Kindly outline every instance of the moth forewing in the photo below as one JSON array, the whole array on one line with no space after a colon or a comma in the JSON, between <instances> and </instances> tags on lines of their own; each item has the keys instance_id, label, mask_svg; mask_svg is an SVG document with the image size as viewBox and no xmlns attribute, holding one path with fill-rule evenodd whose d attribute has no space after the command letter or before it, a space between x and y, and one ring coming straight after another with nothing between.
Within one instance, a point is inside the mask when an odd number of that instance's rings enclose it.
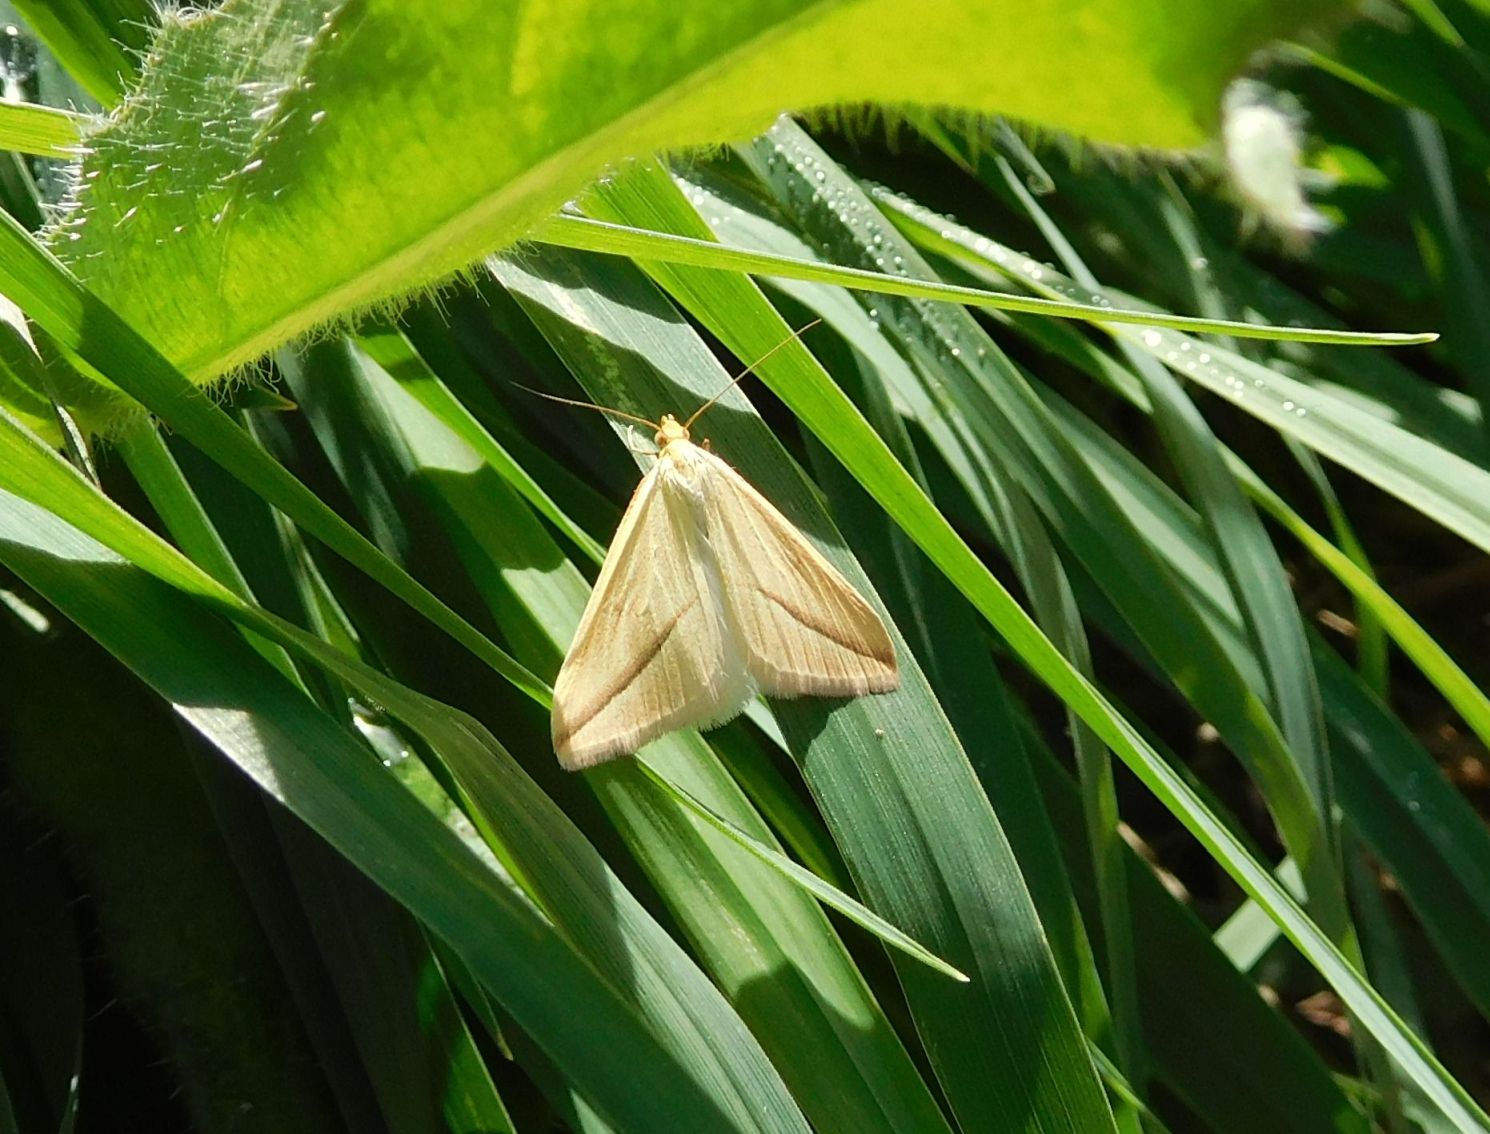
<instances>
[{"instance_id":1,"label":"moth forewing","mask_svg":"<svg viewBox=\"0 0 1490 1134\"><path fill-rule=\"evenodd\" d=\"M758 689L777 696L853 696L896 688L899 672L888 631L874 609L778 511L723 460L690 441L686 429L668 415L658 428L659 455L628 506L554 688L553 744L563 766L578 769L633 750L665 733L686 727L708 728L736 716Z\"/></svg>"},{"instance_id":2,"label":"moth forewing","mask_svg":"<svg viewBox=\"0 0 1490 1134\"><path fill-rule=\"evenodd\" d=\"M664 481L661 461L643 480L626 511L555 684L552 733L556 753L565 768L578 769L633 751L664 733L685 727L721 723L736 714L753 693L743 654L720 605L707 554L689 505Z\"/></svg>"},{"instance_id":3,"label":"moth forewing","mask_svg":"<svg viewBox=\"0 0 1490 1134\"><path fill-rule=\"evenodd\" d=\"M709 539L723 578L728 582L727 603L746 648L750 674L763 692L780 696L856 696L893 690L900 680L892 640L877 612L827 560L770 502L723 460L704 450L695 457L711 470L704 479Z\"/></svg>"}]
</instances>

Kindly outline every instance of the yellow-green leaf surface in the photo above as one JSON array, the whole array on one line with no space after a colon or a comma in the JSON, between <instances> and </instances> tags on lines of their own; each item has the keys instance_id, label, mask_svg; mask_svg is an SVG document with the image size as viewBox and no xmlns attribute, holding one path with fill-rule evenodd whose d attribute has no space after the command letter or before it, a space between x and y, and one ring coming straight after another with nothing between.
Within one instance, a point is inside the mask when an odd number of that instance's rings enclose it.
<instances>
[{"instance_id":1,"label":"yellow-green leaf surface","mask_svg":"<svg viewBox=\"0 0 1490 1134\"><path fill-rule=\"evenodd\" d=\"M516 239L597 176L627 157L744 137L765 127L780 111L859 103L948 105L1021 117L1111 142L1187 147L1205 140L1225 81L1260 43L1345 6L1337 0L1257 0L1212 8L1182 0L1111 0L902 4L887 0L806 3L762 0L703 6L571 1L501 5L465 0L415 6L385 0L231 0L215 11L168 14L134 91L101 128L88 134L73 206L52 234L53 248L83 280L194 379L206 381L327 320L442 279ZM103 413L109 400L95 396L88 409Z\"/></svg>"}]
</instances>

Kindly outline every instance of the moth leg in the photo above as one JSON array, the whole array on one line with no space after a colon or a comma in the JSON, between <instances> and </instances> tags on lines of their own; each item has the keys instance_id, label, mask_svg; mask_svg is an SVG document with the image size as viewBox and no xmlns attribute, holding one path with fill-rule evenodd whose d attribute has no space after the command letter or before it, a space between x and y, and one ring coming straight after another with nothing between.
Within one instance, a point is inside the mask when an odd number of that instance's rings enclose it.
<instances>
[{"instance_id":1,"label":"moth leg","mask_svg":"<svg viewBox=\"0 0 1490 1134\"><path fill-rule=\"evenodd\" d=\"M650 449L638 448L635 443L635 427L629 424L626 427L626 445L629 451L635 455L655 457L661 452L655 446Z\"/></svg>"}]
</instances>

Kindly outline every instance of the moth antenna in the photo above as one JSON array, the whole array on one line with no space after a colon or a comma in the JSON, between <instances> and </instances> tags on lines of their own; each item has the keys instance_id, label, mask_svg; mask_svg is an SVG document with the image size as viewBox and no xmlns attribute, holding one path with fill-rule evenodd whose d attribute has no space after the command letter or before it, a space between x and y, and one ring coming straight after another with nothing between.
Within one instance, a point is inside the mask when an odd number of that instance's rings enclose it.
<instances>
[{"instance_id":1,"label":"moth antenna","mask_svg":"<svg viewBox=\"0 0 1490 1134\"><path fill-rule=\"evenodd\" d=\"M717 393L701 406L684 424L684 429L690 429L697 419L731 389L737 385L747 376L775 353L790 343L798 339L808 331L823 321L817 317L771 348L737 375Z\"/></svg>"},{"instance_id":2,"label":"moth antenna","mask_svg":"<svg viewBox=\"0 0 1490 1134\"><path fill-rule=\"evenodd\" d=\"M511 385L532 395L561 404L592 410L624 420L644 425L655 431L660 430L660 424L626 412L588 402L556 396L512 381Z\"/></svg>"}]
</instances>

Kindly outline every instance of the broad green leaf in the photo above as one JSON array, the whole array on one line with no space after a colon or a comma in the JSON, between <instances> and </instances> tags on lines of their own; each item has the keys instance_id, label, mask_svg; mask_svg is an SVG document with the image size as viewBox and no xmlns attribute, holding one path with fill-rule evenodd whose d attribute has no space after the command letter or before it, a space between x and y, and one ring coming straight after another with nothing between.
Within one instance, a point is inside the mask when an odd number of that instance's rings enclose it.
<instances>
[{"instance_id":1,"label":"broad green leaf","mask_svg":"<svg viewBox=\"0 0 1490 1134\"><path fill-rule=\"evenodd\" d=\"M1051 0L1013 10L1000 0L907 7L889 0L850 5L762 0L685 10L655 2L623 6L573 0L519 8L456 0L412 10L394 0L231 0L207 12L167 12L139 85L115 120L87 137L77 206L55 231L55 248L99 295L196 381L215 378L321 323L440 280L514 241L605 170L626 158L749 136L783 111L852 103L929 103L1013 115L1116 142L1193 146L1215 123L1221 87L1253 50L1270 38L1345 9L1343 0L1266 0L1202 13L1186 0L1103 0L1077 5Z\"/></svg>"}]
</instances>

